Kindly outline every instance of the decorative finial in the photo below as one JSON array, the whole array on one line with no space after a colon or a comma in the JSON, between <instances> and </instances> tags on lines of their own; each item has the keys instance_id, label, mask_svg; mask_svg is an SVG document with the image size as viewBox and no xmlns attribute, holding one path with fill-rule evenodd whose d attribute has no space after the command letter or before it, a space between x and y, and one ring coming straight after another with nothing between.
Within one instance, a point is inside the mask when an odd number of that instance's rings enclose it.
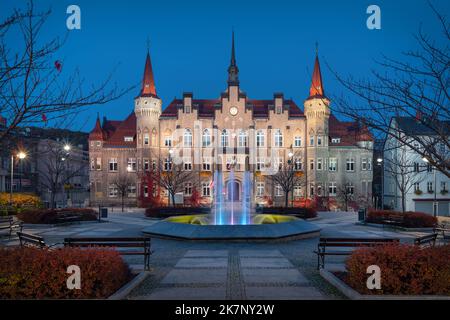
<instances>
[{"instance_id":1,"label":"decorative finial","mask_svg":"<svg viewBox=\"0 0 450 320\"><path fill-rule=\"evenodd\" d=\"M315 51L317 57L318 54L318 43L316 40L315 45Z\"/></svg>"},{"instance_id":2,"label":"decorative finial","mask_svg":"<svg viewBox=\"0 0 450 320\"><path fill-rule=\"evenodd\" d=\"M149 53L150 44L150 40L148 35L147 37L147 50Z\"/></svg>"}]
</instances>

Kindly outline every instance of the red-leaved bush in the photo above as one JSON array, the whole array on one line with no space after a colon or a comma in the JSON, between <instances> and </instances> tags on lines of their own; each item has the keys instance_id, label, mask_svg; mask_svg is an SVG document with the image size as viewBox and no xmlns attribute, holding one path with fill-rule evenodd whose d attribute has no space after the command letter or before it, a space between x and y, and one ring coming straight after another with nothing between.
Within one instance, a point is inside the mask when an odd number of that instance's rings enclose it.
<instances>
[{"instance_id":1,"label":"red-leaved bush","mask_svg":"<svg viewBox=\"0 0 450 320\"><path fill-rule=\"evenodd\" d=\"M97 220L97 213L93 209L83 208L66 208L64 209L36 209L26 210L17 214L17 218L25 223L36 224L55 224L65 222L64 217L70 216L76 218L69 221L93 221Z\"/></svg>"},{"instance_id":2,"label":"red-leaved bush","mask_svg":"<svg viewBox=\"0 0 450 320\"><path fill-rule=\"evenodd\" d=\"M54 250L50 250L31 248L16 248L0 248L0 299L58 299L105 298L112 294L131 279L131 272L117 251L112 250L96 249L63 248ZM76 265L80 267L81 273L81 289L68 290L66 282L70 274L66 273L69 265Z\"/></svg>"},{"instance_id":3,"label":"red-leaved bush","mask_svg":"<svg viewBox=\"0 0 450 320\"><path fill-rule=\"evenodd\" d=\"M405 295L450 295L450 245L431 247L422 249L418 246L402 244L396 244L370 248L364 248L356 250L348 259L346 263L347 272L346 282L354 289L363 294L382 294ZM368 290L366 283L368 277L367 268L371 265L376 265L380 267L381 271L381 290Z\"/></svg>"},{"instance_id":4,"label":"red-leaved bush","mask_svg":"<svg viewBox=\"0 0 450 320\"><path fill-rule=\"evenodd\" d=\"M429 214L424 213L420 212L400 212L388 210L370 210L366 218L366 222L382 224L384 220L391 220L401 222L401 226L412 228L430 227L434 227L437 223L437 218Z\"/></svg>"}]
</instances>

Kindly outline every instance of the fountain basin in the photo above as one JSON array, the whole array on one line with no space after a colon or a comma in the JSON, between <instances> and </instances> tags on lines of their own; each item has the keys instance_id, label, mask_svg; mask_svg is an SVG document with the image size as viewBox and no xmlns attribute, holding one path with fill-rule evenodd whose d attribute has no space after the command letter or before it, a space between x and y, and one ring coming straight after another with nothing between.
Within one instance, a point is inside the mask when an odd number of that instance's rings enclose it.
<instances>
[{"instance_id":1,"label":"fountain basin","mask_svg":"<svg viewBox=\"0 0 450 320\"><path fill-rule=\"evenodd\" d=\"M238 225L216 225L208 224L209 220L207 215L176 216L168 218L143 229L144 233L152 237L181 240L210 241L283 241L316 237L320 236L320 228L312 223L294 217L278 215L265 215L261 214L252 216L252 222L256 224Z\"/></svg>"}]
</instances>

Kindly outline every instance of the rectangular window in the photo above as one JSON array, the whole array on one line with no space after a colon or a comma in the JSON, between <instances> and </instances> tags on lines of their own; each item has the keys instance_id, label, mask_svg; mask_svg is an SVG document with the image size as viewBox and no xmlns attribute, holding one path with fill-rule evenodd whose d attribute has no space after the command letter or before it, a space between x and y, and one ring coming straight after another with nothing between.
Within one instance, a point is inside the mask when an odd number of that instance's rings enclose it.
<instances>
[{"instance_id":1,"label":"rectangular window","mask_svg":"<svg viewBox=\"0 0 450 320\"><path fill-rule=\"evenodd\" d=\"M415 192L420 191L420 183L414 183L414 190Z\"/></svg>"},{"instance_id":2,"label":"rectangular window","mask_svg":"<svg viewBox=\"0 0 450 320\"><path fill-rule=\"evenodd\" d=\"M166 158L164 162L164 170L166 171L170 171L172 168L172 162L170 158Z\"/></svg>"},{"instance_id":3,"label":"rectangular window","mask_svg":"<svg viewBox=\"0 0 450 320\"><path fill-rule=\"evenodd\" d=\"M203 157L202 168L203 171L211 171L211 161L210 157Z\"/></svg>"},{"instance_id":4,"label":"rectangular window","mask_svg":"<svg viewBox=\"0 0 450 320\"><path fill-rule=\"evenodd\" d=\"M280 185L276 185L275 190L275 196L279 197L283 195L283 191L281 186Z\"/></svg>"},{"instance_id":5,"label":"rectangular window","mask_svg":"<svg viewBox=\"0 0 450 320\"><path fill-rule=\"evenodd\" d=\"M108 196L112 198L114 198L118 197L118 190L117 186L113 185L109 185L108 188Z\"/></svg>"},{"instance_id":6,"label":"rectangular window","mask_svg":"<svg viewBox=\"0 0 450 320\"><path fill-rule=\"evenodd\" d=\"M301 138L300 136L296 136L294 139L294 147L301 147Z\"/></svg>"},{"instance_id":7,"label":"rectangular window","mask_svg":"<svg viewBox=\"0 0 450 320\"><path fill-rule=\"evenodd\" d=\"M109 161L109 171L117 172L118 170L118 165L117 158L110 158Z\"/></svg>"},{"instance_id":8,"label":"rectangular window","mask_svg":"<svg viewBox=\"0 0 450 320\"><path fill-rule=\"evenodd\" d=\"M185 183L184 188L184 195L187 196L191 196L192 194L192 183L188 182L189 183Z\"/></svg>"},{"instance_id":9,"label":"rectangular window","mask_svg":"<svg viewBox=\"0 0 450 320\"><path fill-rule=\"evenodd\" d=\"M444 192L448 192L447 186L447 182L441 181L440 186L441 184L441 190L439 191Z\"/></svg>"},{"instance_id":10,"label":"rectangular window","mask_svg":"<svg viewBox=\"0 0 450 320\"><path fill-rule=\"evenodd\" d=\"M294 188L294 197L300 197L302 196L301 191L302 190L300 185L295 185Z\"/></svg>"},{"instance_id":11,"label":"rectangular window","mask_svg":"<svg viewBox=\"0 0 450 320\"><path fill-rule=\"evenodd\" d=\"M258 131L256 137L256 143L257 147L264 147L265 143L265 136L263 132L262 131Z\"/></svg>"},{"instance_id":12,"label":"rectangular window","mask_svg":"<svg viewBox=\"0 0 450 320\"><path fill-rule=\"evenodd\" d=\"M372 170L372 159L368 158L367 161L367 170L370 171Z\"/></svg>"},{"instance_id":13,"label":"rectangular window","mask_svg":"<svg viewBox=\"0 0 450 320\"><path fill-rule=\"evenodd\" d=\"M150 137L149 138L149 133L144 133L143 137L144 143L144 145L149 145Z\"/></svg>"},{"instance_id":14,"label":"rectangular window","mask_svg":"<svg viewBox=\"0 0 450 320\"><path fill-rule=\"evenodd\" d=\"M317 170L320 170L318 171L322 170L322 162L323 162L322 158L318 158L320 159L317 159Z\"/></svg>"},{"instance_id":15,"label":"rectangular window","mask_svg":"<svg viewBox=\"0 0 450 320\"><path fill-rule=\"evenodd\" d=\"M170 136L166 136L164 141L164 145L167 147L171 147L172 145L172 138Z\"/></svg>"},{"instance_id":16,"label":"rectangular window","mask_svg":"<svg viewBox=\"0 0 450 320\"><path fill-rule=\"evenodd\" d=\"M314 136L312 135L310 135L310 146L314 146Z\"/></svg>"},{"instance_id":17,"label":"rectangular window","mask_svg":"<svg viewBox=\"0 0 450 320\"><path fill-rule=\"evenodd\" d=\"M192 161L190 157L185 157L184 160L184 170L187 171L191 171L192 169Z\"/></svg>"},{"instance_id":18,"label":"rectangular window","mask_svg":"<svg viewBox=\"0 0 450 320\"><path fill-rule=\"evenodd\" d=\"M125 136L124 139L125 142L133 142L133 137L131 136Z\"/></svg>"},{"instance_id":19,"label":"rectangular window","mask_svg":"<svg viewBox=\"0 0 450 320\"><path fill-rule=\"evenodd\" d=\"M302 163L301 159L295 159L294 162L294 170L297 171L301 171L302 169Z\"/></svg>"},{"instance_id":20,"label":"rectangular window","mask_svg":"<svg viewBox=\"0 0 450 320\"><path fill-rule=\"evenodd\" d=\"M322 136L318 136L317 139L317 145L320 146L322 145Z\"/></svg>"},{"instance_id":21,"label":"rectangular window","mask_svg":"<svg viewBox=\"0 0 450 320\"><path fill-rule=\"evenodd\" d=\"M337 172L337 159L335 158L329 158L329 171L335 172L336 170Z\"/></svg>"},{"instance_id":22,"label":"rectangular window","mask_svg":"<svg viewBox=\"0 0 450 320\"><path fill-rule=\"evenodd\" d=\"M363 171L367 171L367 160L366 158L362 158L361 161L362 161L361 164L361 170Z\"/></svg>"},{"instance_id":23,"label":"rectangular window","mask_svg":"<svg viewBox=\"0 0 450 320\"><path fill-rule=\"evenodd\" d=\"M314 196L315 192L313 191L315 191L314 184L312 183L310 183L310 189L309 187L310 191L310 195L311 197Z\"/></svg>"},{"instance_id":24,"label":"rectangular window","mask_svg":"<svg viewBox=\"0 0 450 320\"><path fill-rule=\"evenodd\" d=\"M128 158L127 165L127 171L131 172L135 172L137 167L136 164L136 158Z\"/></svg>"},{"instance_id":25,"label":"rectangular window","mask_svg":"<svg viewBox=\"0 0 450 320\"><path fill-rule=\"evenodd\" d=\"M427 167L427 172L433 172L433 168L431 164L428 164Z\"/></svg>"},{"instance_id":26,"label":"rectangular window","mask_svg":"<svg viewBox=\"0 0 450 320\"><path fill-rule=\"evenodd\" d=\"M135 197L136 197L136 186L134 185L130 185L127 187L127 191L128 197L132 198Z\"/></svg>"},{"instance_id":27,"label":"rectangular window","mask_svg":"<svg viewBox=\"0 0 450 320\"><path fill-rule=\"evenodd\" d=\"M143 167L144 171L149 171L150 169L150 163L149 159L144 159L143 162Z\"/></svg>"},{"instance_id":28,"label":"rectangular window","mask_svg":"<svg viewBox=\"0 0 450 320\"><path fill-rule=\"evenodd\" d=\"M416 162L414 164L414 172L420 172L420 164Z\"/></svg>"},{"instance_id":29,"label":"rectangular window","mask_svg":"<svg viewBox=\"0 0 450 320\"><path fill-rule=\"evenodd\" d=\"M92 158L90 164L90 168L91 170L95 170L95 160L96 159Z\"/></svg>"},{"instance_id":30,"label":"rectangular window","mask_svg":"<svg viewBox=\"0 0 450 320\"><path fill-rule=\"evenodd\" d=\"M256 162L256 169L257 171L261 171L264 167L265 163L264 162L264 158L260 157L257 157Z\"/></svg>"},{"instance_id":31,"label":"rectangular window","mask_svg":"<svg viewBox=\"0 0 450 320\"><path fill-rule=\"evenodd\" d=\"M337 190L336 182L329 182L329 195L332 196L336 196Z\"/></svg>"},{"instance_id":32,"label":"rectangular window","mask_svg":"<svg viewBox=\"0 0 450 320\"><path fill-rule=\"evenodd\" d=\"M427 182L427 191L430 193L434 192L433 189L433 182Z\"/></svg>"},{"instance_id":33,"label":"rectangular window","mask_svg":"<svg viewBox=\"0 0 450 320\"><path fill-rule=\"evenodd\" d=\"M260 197L264 196L265 186L264 182L258 182L256 186L257 197L258 196Z\"/></svg>"},{"instance_id":34,"label":"rectangular window","mask_svg":"<svg viewBox=\"0 0 450 320\"><path fill-rule=\"evenodd\" d=\"M339 138L332 138L331 141L333 144L339 144L341 139Z\"/></svg>"},{"instance_id":35,"label":"rectangular window","mask_svg":"<svg viewBox=\"0 0 450 320\"><path fill-rule=\"evenodd\" d=\"M310 170L313 171L314 169L314 159L310 159Z\"/></svg>"},{"instance_id":36,"label":"rectangular window","mask_svg":"<svg viewBox=\"0 0 450 320\"><path fill-rule=\"evenodd\" d=\"M354 186L352 184L348 184L346 187L346 190L347 194L353 195L354 193Z\"/></svg>"},{"instance_id":37,"label":"rectangular window","mask_svg":"<svg viewBox=\"0 0 450 320\"><path fill-rule=\"evenodd\" d=\"M210 195L210 183L205 182L203 183L202 184L202 196L207 197L211 196Z\"/></svg>"},{"instance_id":38,"label":"rectangular window","mask_svg":"<svg viewBox=\"0 0 450 320\"><path fill-rule=\"evenodd\" d=\"M317 194L320 198L322 195L322 187L323 186L319 185L317 187Z\"/></svg>"},{"instance_id":39,"label":"rectangular window","mask_svg":"<svg viewBox=\"0 0 450 320\"><path fill-rule=\"evenodd\" d=\"M346 171L354 171L354 165L355 161L354 158L347 158L346 161Z\"/></svg>"}]
</instances>

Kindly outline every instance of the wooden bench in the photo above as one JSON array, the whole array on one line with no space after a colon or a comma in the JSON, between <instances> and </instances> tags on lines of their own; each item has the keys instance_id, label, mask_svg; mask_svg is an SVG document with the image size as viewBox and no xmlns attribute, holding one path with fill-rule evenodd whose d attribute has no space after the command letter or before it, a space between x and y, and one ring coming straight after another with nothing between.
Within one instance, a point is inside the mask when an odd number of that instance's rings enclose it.
<instances>
[{"instance_id":1,"label":"wooden bench","mask_svg":"<svg viewBox=\"0 0 450 320\"><path fill-rule=\"evenodd\" d=\"M49 249L61 243L58 243L50 245L46 244L43 237L27 233L21 232L17 232L18 238L19 236L20 246L23 247L33 247L43 249Z\"/></svg>"},{"instance_id":2,"label":"wooden bench","mask_svg":"<svg viewBox=\"0 0 450 320\"><path fill-rule=\"evenodd\" d=\"M433 232L439 234L437 235L441 234L443 240L450 240L450 228L442 224L437 226L433 229Z\"/></svg>"},{"instance_id":3,"label":"wooden bench","mask_svg":"<svg viewBox=\"0 0 450 320\"><path fill-rule=\"evenodd\" d=\"M372 247L389 244L399 243L399 239L393 238L327 238L321 237L319 240L318 246L316 251L313 252L317 254L318 262L318 269L324 268L325 264L325 256L329 255L342 256L346 255L350 255L354 248L367 247ZM326 250L330 247L335 248L351 248L352 250L330 251Z\"/></svg>"},{"instance_id":4,"label":"wooden bench","mask_svg":"<svg viewBox=\"0 0 450 320\"><path fill-rule=\"evenodd\" d=\"M116 250L122 255L140 255L144 256L144 266L145 270L150 270L150 256L153 252L151 250L151 239L146 237L126 237L122 238L104 237L91 237L89 238L64 238L64 246L71 247L99 247L122 248L127 248L127 250Z\"/></svg>"},{"instance_id":5,"label":"wooden bench","mask_svg":"<svg viewBox=\"0 0 450 320\"><path fill-rule=\"evenodd\" d=\"M437 233L433 233L433 234L426 235L424 236L418 237L414 240L414 244L419 246L424 247L435 246L436 240L438 235Z\"/></svg>"},{"instance_id":6,"label":"wooden bench","mask_svg":"<svg viewBox=\"0 0 450 320\"><path fill-rule=\"evenodd\" d=\"M11 238L11 236L13 233L13 231L18 229L21 232L23 228L22 222L20 221L14 221L14 220L13 216L7 216L5 217L0 217L0 230L9 230L9 238Z\"/></svg>"}]
</instances>

